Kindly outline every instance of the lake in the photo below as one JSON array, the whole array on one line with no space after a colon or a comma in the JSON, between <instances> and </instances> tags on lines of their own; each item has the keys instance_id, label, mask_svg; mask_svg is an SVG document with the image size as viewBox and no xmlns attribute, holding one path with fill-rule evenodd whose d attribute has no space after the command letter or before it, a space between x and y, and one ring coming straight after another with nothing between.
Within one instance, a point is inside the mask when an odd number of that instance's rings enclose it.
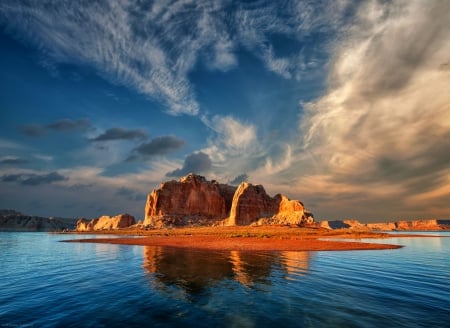
<instances>
[{"instance_id":1,"label":"lake","mask_svg":"<svg viewBox=\"0 0 450 328\"><path fill-rule=\"evenodd\" d=\"M322 252L273 252L205 251L159 247L77 243L59 243L62 239L91 238L96 236L60 235L41 233L0 233L0 327L176 327L181 326L212 327L450 327L450 237L450 232L440 232L441 238L391 238L377 242L406 245L404 248L393 250Z\"/></svg>"}]
</instances>

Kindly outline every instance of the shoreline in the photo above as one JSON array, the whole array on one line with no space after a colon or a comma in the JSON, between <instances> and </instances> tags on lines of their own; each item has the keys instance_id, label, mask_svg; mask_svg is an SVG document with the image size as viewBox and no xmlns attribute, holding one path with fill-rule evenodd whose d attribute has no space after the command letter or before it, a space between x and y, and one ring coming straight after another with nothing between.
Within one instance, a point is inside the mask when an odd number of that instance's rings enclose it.
<instances>
[{"instance_id":1,"label":"shoreline","mask_svg":"<svg viewBox=\"0 0 450 328\"><path fill-rule=\"evenodd\" d=\"M60 242L93 243L100 243L145 246L156 246L212 250L267 251L339 251L396 249L404 247L400 245L360 242L361 238L382 239L389 238L393 236L386 233L359 231L331 231L318 228L286 227L287 226L275 227L271 226L249 227L206 227L145 230L131 230L80 232L73 232L78 235L95 235L100 236L111 235L116 237L101 237L81 239L64 240ZM411 237L420 235L401 234L394 237ZM335 238L344 240L330 240Z\"/></svg>"}]
</instances>

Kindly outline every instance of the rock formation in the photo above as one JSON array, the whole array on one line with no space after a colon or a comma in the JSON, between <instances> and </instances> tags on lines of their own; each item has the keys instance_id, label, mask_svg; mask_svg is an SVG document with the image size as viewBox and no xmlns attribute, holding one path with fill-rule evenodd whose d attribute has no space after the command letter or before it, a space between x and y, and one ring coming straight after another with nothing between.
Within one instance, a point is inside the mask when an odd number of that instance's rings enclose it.
<instances>
[{"instance_id":1,"label":"rock formation","mask_svg":"<svg viewBox=\"0 0 450 328\"><path fill-rule=\"evenodd\" d=\"M231 192L235 190L219 184L215 181L208 181L202 176L190 174L182 178L178 181L174 180L162 183L159 188L152 191L148 196L145 211L145 218L144 225L150 225L156 227L160 227L168 225L174 225L178 226L190 224L206 224L223 219L228 215L229 209L226 205L231 206L229 201Z\"/></svg>"},{"instance_id":2,"label":"rock formation","mask_svg":"<svg viewBox=\"0 0 450 328\"><path fill-rule=\"evenodd\" d=\"M450 229L450 220L425 219L421 220L403 221L392 222L370 223L365 224L361 223L357 220L345 220L341 221L337 220L333 221L323 221L319 223L320 226L329 229L352 229L378 231L396 231L400 230L417 231L424 230L422 231L439 230L445 230Z\"/></svg>"},{"instance_id":3,"label":"rock formation","mask_svg":"<svg viewBox=\"0 0 450 328\"><path fill-rule=\"evenodd\" d=\"M114 230L128 227L135 224L135 218L128 214L121 214L113 217L107 216L103 216L90 220L82 219L78 219L76 227L76 231L83 232L103 230Z\"/></svg>"},{"instance_id":4,"label":"rock formation","mask_svg":"<svg viewBox=\"0 0 450 328\"><path fill-rule=\"evenodd\" d=\"M217 225L221 224L230 225L271 224L300 224L313 222L313 215L305 211L302 202L291 200L282 195L277 195L273 198L269 196L261 185L253 185L244 181L237 187L219 183L215 181L208 181L202 176L190 174L177 181L172 180L161 184L159 189L153 190L148 196L145 211L145 218L144 225L155 227L194 225Z\"/></svg>"},{"instance_id":5,"label":"rock formation","mask_svg":"<svg viewBox=\"0 0 450 328\"><path fill-rule=\"evenodd\" d=\"M243 182L238 187L234 195L230 215L227 224L230 225L248 225L261 218L273 216L278 211L280 200L277 196L273 198L268 195L262 185L253 185L247 182Z\"/></svg>"},{"instance_id":6,"label":"rock formation","mask_svg":"<svg viewBox=\"0 0 450 328\"><path fill-rule=\"evenodd\" d=\"M0 231L23 232L45 232L49 231L52 232L68 230L73 230L76 224L76 220L72 219L63 218L43 217L26 215L12 210L0 210Z\"/></svg>"},{"instance_id":7,"label":"rock formation","mask_svg":"<svg viewBox=\"0 0 450 328\"><path fill-rule=\"evenodd\" d=\"M279 194L272 198L266 192L262 185L253 185L243 181L238 187L234 195L230 214L227 225L247 225L256 223L260 225L269 224L300 224L313 222L313 217L311 213L306 214L303 205L300 201L288 199L286 196Z\"/></svg>"}]
</instances>

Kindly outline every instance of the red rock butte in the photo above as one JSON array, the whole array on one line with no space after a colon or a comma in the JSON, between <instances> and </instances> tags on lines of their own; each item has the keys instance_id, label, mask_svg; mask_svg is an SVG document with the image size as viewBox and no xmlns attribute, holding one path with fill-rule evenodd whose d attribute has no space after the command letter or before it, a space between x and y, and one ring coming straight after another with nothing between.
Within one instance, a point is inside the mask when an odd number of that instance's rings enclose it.
<instances>
[{"instance_id":1,"label":"red rock butte","mask_svg":"<svg viewBox=\"0 0 450 328\"><path fill-rule=\"evenodd\" d=\"M191 225L195 226L208 225L226 225L231 226L238 225L289 224L311 224L314 220L312 214L306 210L301 202L297 200L290 200L286 196L279 194L273 197L269 196L262 185L253 185L247 182L243 182L237 187L226 184L221 184L214 180L208 181L204 176L189 174L178 181L174 180L162 183L158 189L154 189L148 196L145 208L145 216L144 225L158 228L170 226L184 226Z\"/></svg>"}]
</instances>

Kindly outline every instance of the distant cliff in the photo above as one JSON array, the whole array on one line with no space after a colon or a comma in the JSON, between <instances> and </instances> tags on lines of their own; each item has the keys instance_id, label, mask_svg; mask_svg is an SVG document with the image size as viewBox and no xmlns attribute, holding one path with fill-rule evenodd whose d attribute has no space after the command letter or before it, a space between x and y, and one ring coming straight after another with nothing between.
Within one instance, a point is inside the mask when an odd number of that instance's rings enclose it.
<instances>
[{"instance_id":1,"label":"distant cliff","mask_svg":"<svg viewBox=\"0 0 450 328\"><path fill-rule=\"evenodd\" d=\"M238 225L261 224L305 224L313 222L313 215L305 210L302 203L296 200L289 200L286 196L278 195L271 197L266 193L262 185L253 185L246 182L242 183L237 187L225 184L221 184L214 180L209 182L204 176L189 174L178 181L174 180L162 183L159 188L152 191L148 196L145 208L145 216L144 225L155 227L199 225Z\"/></svg>"},{"instance_id":2,"label":"distant cliff","mask_svg":"<svg viewBox=\"0 0 450 328\"><path fill-rule=\"evenodd\" d=\"M320 226L325 228L332 229L353 229L383 231L425 231L450 230L450 220L428 219L421 219L423 220L402 221L378 223L369 223L365 224L361 223L357 220L345 220L341 221L337 220L331 221L323 221L319 223Z\"/></svg>"},{"instance_id":3,"label":"distant cliff","mask_svg":"<svg viewBox=\"0 0 450 328\"><path fill-rule=\"evenodd\" d=\"M12 210L0 210L0 231L21 232L54 232L75 229L76 223L75 219L44 217L25 215L19 212Z\"/></svg>"}]
</instances>

